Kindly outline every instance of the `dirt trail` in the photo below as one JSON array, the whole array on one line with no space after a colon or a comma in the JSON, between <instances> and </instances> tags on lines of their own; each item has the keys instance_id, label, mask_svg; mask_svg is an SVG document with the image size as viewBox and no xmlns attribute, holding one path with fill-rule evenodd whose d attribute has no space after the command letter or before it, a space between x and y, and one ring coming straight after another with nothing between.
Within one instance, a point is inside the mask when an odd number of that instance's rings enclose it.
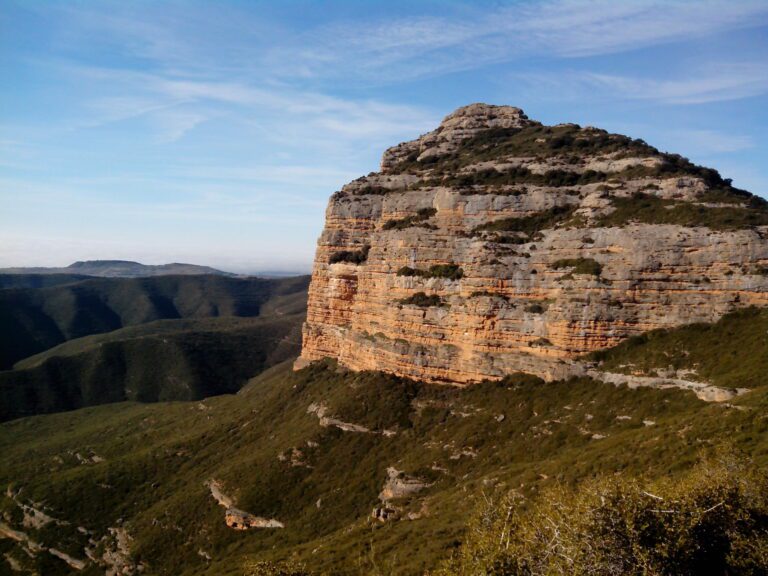
<instances>
[{"instance_id":1,"label":"dirt trail","mask_svg":"<svg viewBox=\"0 0 768 576\"><path fill-rule=\"evenodd\" d=\"M625 385L630 388L649 387L661 389L677 388L693 391L699 399L709 402L725 402L750 390L745 388L728 389L714 386L707 383L677 378L640 376L600 371L596 369L587 369L586 374L591 378L616 385Z\"/></svg>"}]
</instances>

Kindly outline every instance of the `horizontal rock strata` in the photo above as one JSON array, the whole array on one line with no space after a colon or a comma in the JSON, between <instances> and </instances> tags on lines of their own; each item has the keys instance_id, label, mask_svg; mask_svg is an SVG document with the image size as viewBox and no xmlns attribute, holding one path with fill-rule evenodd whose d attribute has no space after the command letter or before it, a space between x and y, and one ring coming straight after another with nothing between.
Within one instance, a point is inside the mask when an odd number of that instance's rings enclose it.
<instances>
[{"instance_id":1,"label":"horizontal rock strata","mask_svg":"<svg viewBox=\"0 0 768 576\"><path fill-rule=\"evenodd\" d=\"M528 119L520 109L476 104L454 111L436 131L386 151L380 172L353 181L331 197L314 264L302 352L296 367L327 356L354 370L374 369L426 381L468 384L522 370L551 380L584 372L577 358L648 330L716 320L739 306L768 306L768 209L759 198L733 188L714 171L696 166L679 157L661 153L641 141L573 125L547 127Z\"/></svg>"}]
</instances>

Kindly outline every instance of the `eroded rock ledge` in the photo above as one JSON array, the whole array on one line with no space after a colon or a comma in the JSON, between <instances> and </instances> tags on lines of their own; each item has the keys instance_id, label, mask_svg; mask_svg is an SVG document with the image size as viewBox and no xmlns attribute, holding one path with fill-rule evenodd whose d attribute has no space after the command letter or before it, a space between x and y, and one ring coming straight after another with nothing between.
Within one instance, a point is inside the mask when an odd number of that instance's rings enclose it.
<instances>
[{"instance_id":1,"label":"eroded rock ledge","mask_svg":"<svg viewBox=\"0 0 768 576\"><path fill-rule=\"evenodd\" d=\"M353 181L331 197L315 258L302 351L297 367L327 356L354 370L374 369L426 381L466 384L522 370L552 380L586 372L577 359L585 353L610 347L635 334L697 322L712 322L738 307L768 305L768 207L761 199L734 188L715 171L697 166L680 157L662 153L642 141L574 125L544 126L530 119L519 108L474 104L451 113L435 131L385 151L380 172Z\"/></svg>"},{"instance_id":2,"label":"eroded rock ledge","mask_svg":"<svg viewBox=\"0 0 768 576\"><path fill-rule=\"evenodd\" d=\"M247 530L253 528L269 529L280 528L284 528L284 524L277 520L260 517L235 507L233 498L229 496L222 491L222 484L217 480L213 479L206 482L212 496L221 507L225 508L225 522L227 526L235 530Z\"/></svg>"}]
</instances>

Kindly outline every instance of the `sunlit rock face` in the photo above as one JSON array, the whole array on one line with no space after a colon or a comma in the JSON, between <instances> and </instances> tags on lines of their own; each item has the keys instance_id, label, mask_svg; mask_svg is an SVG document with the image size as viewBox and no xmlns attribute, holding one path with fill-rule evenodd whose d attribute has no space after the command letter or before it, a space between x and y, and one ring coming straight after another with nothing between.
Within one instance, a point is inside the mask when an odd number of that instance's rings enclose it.
<instances>
[{"instance_id":1,"label":"sunlit rock face","mask_svg":"<svg viewBox=\"0 0 768 576\"><path fill-rule=\"evenodd\" d=\"M577 357L649 330L697 322L711 322L737 307L768 305L768 207L758 197L734 188L715 171L695 166L678 156L663 154L641 141L571 124L548 127L529 119L519 108L474 104L450 113L435 131L385 151L380 172L353 181L331 197L315 258L302 351L296 367L327 356L354 370L375 369L426 381L468 384L522 370L551 380L583 372Z\"/></svg>"}]
</instances>

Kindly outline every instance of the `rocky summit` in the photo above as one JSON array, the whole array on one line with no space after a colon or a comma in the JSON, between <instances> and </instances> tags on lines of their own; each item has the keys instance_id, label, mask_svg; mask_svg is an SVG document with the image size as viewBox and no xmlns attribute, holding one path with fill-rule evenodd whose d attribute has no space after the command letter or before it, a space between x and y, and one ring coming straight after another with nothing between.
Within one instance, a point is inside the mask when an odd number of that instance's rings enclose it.
<instances>
[{"instance_id":1,"label":"rocky summit","mask_svg":"<svg viewBox=\"0 0 768 576\"><path fill-rule=\"evenodd\" d=\"M660 151L641 140L573 124L546 126L527 117L518 107L473 104L449 114L436 130L384 152L380 171L355 180L331 196L315 258L302 351L297 367L328 356L354 370L378 370L425 381L467 384L523 371L551 380L595 372L584 356L646 331L700 322L713 322L739 307L768 305L768 202L734 187L715 170L698 166L680 156Z\"/></svg>"}]
</instances>

